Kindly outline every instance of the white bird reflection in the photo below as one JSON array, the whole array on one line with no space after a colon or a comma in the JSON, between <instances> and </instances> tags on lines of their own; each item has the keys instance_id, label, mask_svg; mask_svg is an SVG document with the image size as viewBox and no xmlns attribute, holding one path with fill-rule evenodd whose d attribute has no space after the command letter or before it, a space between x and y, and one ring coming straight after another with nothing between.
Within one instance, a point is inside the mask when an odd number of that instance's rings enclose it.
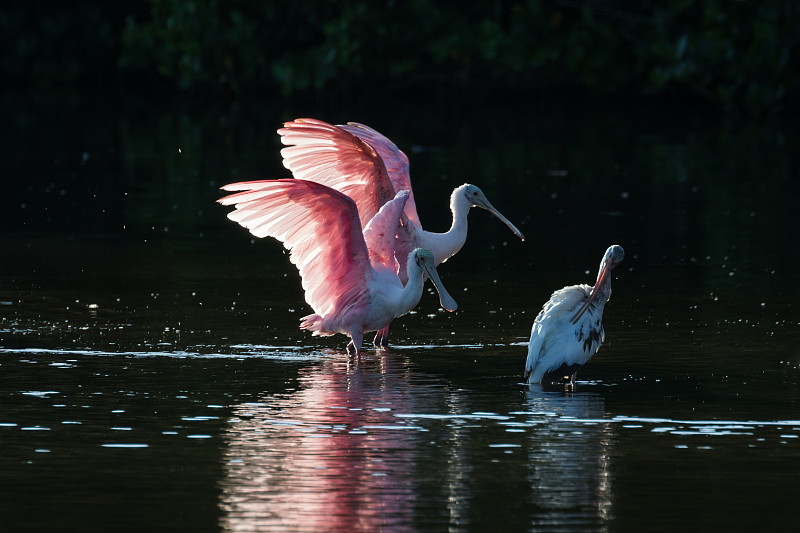
<instances>
[{"instance_id":1,"label":"white bird reflection","mask_svg":"<svg viewBox=\"0 0 800 533\"><path fill-rule=\"evenodd\" d=\"M527 392L525 414L529 422L537 426L537 430L530 433L528 448L529 479L532 503L538 510L532 517L532 525L537 528L556 525L581 530L606 531L612 514L613 500L610 466L611 446L613 442L613 423L606 418L603 397L596 393L585 391L576 393L546 392L539 386L531 386Z\"/></svg>"}]
</instances>

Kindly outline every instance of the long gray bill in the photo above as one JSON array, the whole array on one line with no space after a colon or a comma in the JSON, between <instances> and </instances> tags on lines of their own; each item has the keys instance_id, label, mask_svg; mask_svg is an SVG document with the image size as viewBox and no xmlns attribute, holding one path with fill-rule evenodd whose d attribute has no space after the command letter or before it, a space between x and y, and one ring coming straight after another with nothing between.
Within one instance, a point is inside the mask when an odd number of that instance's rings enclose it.
<instances>
[{"instance_id":1,"label":"long gray bill","mask_svg":"<svg viewBox=\"0 0 800 533\"><path fill-rule=\"evenodd\" d=\"M492 205L487 200L485 205L479 204L475 204L486 209L501 221L519 238L524 241L525 238L521 231L514 225L504 216Z\"/></svg>"},{"instance_id":2,"label":"long gray bill","mask_svg":"<svg viewBox=\"0 0 800 533\"><path fill-rule=\"evenodd\" d=\"M453 298L447 291L443 285L438 275L436 268L430 263L425 262L424 265L425 274L430 278L439 294L441 307L451 312L456 310L458 306L456 302Z\"/></svg>"}]
</instances>

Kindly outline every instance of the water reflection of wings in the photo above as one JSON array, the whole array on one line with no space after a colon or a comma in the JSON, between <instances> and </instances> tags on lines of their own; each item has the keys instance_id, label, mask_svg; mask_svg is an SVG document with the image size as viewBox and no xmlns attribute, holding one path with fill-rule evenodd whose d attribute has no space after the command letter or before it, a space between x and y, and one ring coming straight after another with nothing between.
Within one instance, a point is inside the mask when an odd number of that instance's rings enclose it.
<instances>
[{"instance_id":1,"label":"water reflection of wings","mask_svg":"<svg viewBox=\"0 0 800 533\"><path fill-rule=\"evenodd\" d=\"M582 530L603 531L608 529L613 504L610 471L610 456L613 439L612 423L607 422L603 397L594 392L582 391L577 393L547 392L536 386L529 388L526 399L526 414L536 427L536 431L531 431L528 446L529 479L533 503L539 510L533 517L533 526L567 526Z\"/></svg>"},{"instance_id":2,"label":"water reflection of wings","mask_svg":"<svg viewBox=\"0 0 800 533\"><path fill-rule=\"evenodd\" d=\"M420 436L413 428L398 424L392 413L397 410L413 410L412 399L427 396L418 389L402 382L405 374L400 368L385 373L382 369L355 367L346 358L326 359L321 368L318 364L300 371L298 391L263 396L259 401L237 405L225 436L227 444L224 461L225 477L222 486L223 529L227 531L259 531L276 529L294 531L365 531L411 529L415 496L411 473ZM360 365L394 365L399 356L391 354L376 361L361 361Z\"/></svg>"}]
</instances>

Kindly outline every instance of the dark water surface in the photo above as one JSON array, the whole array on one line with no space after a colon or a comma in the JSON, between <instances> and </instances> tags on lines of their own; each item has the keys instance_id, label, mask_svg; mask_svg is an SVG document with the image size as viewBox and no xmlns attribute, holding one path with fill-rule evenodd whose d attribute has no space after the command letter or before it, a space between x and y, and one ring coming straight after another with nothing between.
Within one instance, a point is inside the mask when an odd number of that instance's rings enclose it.
<instances>
[{"instance_id":1,"label":"dark water surface","mask_svg":"<svg viewBox=\"0 0 800 533\"><path fill-rule=\"evenodd\" d=\"M678 110L533 108L390 105L279 107L191 112L167 109L127 112L90 108L46 108L5 101L0 290L0 505L3 531L465 531L795 530L800 471L800 317L796 208L800 135L781 125L720 122ZM481 209L472 210L467 246L438 270L461 308L449 315L428 292L415 312L394 322L389 352L366 349L360 363L346 357L344 336L319 339L297 329L298 319L308 312L294 268L275 241L254 241L214 203L220 185L232 181L283 176L276 127L297 115L334 121L361 120L390 136L410 155L419 214L429 230L448 226L447 196L466 180L481 186L491 201L528 236L524 244ZM607 344L581 372L575 393L554 392L524 385L521 376L532 319L554 289L593 280L603 252L611 243L625 247L626 261L616 270L605 318Z\"/></svg>"}]
</instances>

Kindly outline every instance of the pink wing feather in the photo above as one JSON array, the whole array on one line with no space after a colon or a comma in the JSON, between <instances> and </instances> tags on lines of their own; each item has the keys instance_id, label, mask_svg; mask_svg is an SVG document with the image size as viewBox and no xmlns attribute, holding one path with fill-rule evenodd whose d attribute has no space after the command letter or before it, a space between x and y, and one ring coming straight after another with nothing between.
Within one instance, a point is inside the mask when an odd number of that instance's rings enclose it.
<instances>
[{"instance_id":1,"label":"pink wing feather","mask_svg":"<svg viewBox=\"0 0 800 533\"><path fill-rule=\"evenodd\" d=\"M362 227L366 225L384 204L392 199L396 191L411 190L408 168L408 159L390 140L368 127L354 123L344 126L335 126L316 119L298 119L287 123L278 131L286 147L281 150L284 166L292 172L295 178L309 180L327 185L353 198L360 212ZM410 221L419 224L412 192L406 203L405 213Z\"/></svg>"},{"instance_id":2,"label":"pink wing feather","mask_svg":"<svg viewBox=\"0 0 800 533\"><path fill-rule=\"evenodd\" d=\"M354 135L371 146L377 152L384 164L395 190L407 190L412 192L406 204L405 212L408 219L417 226L421 226L417 212L410 177L410 167L408 158L405 153L401 150L387 137L370 127L356 122L351 122L338 127Z\"/></svg>"},{"instance_id":3,"label":"pink wing feather","mask_svg":"<svg viewBox=\"0 0 800 533\"><path fill-rule=\"evenodd\" d=\"M295 178L321 183L350 197L357 203L362 228L366 225L385 203L393 198L396 191L392 185L387 172L380 158L373 148L355 136L337 127L315 119L299 119L285 123L285 127L278 130L282 143L288 146L281 150L284 166L291 171Z\"/></svg>"},{"instance_id":4,"label":"pink wing feather","mask_svg":"<svg viewBox=\"0 0 800 533\"><path fill-rule=\"evenodd\" d=\"M290 179L243 182L222 186L225 191L243 191L216 200L223 205L235 205L235 209L227 217L245 227L256 237L273 237L281 241L290 252L290 258L299 270L307 302L319 316L326 317L343 310L350 304L366 294L367 281L374 275L359 221L358 211L352 199L328 187L309 181Z\"/></svg>"},{"instance_id":5,"label":"pink wing feather","mask_svg":"<svg viewBox=\"0 0 800 533\"><path fill-rule=\"evenodd\" d=\"M364 237L369 253L372 266L376 269L383 267L387 268L394 272L398 271L398 263L395 257L395 237L397 233L402 213L410 194L406 189L397 193L394 199L386 203L364 229ZM405 258L409 257L407 252Z\"/></svg>"}]
</instances>

